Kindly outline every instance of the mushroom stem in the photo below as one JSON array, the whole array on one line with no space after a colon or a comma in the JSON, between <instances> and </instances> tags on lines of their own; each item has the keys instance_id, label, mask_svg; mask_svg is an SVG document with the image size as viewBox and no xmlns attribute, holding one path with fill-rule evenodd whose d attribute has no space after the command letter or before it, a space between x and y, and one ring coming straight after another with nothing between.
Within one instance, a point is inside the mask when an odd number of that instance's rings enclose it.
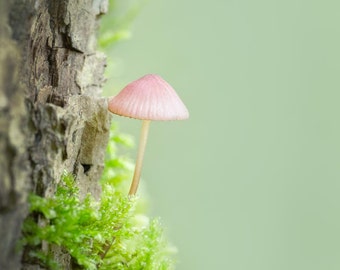
<instances>
[{"instance_id":1,"label":"mushroom stem","mask_svg":"<svg viewBox=\"0 0 340 270\"><path fill-rule=\"evenodd\" d=\"M137 157L134 174L132 182L130 188L129 195L135 195L137 190L140 178L143 160L146 145L147 141L148 133L149 130L150 120L142 120L142 125L140 139Z\"/></svg>"}]
</instances>

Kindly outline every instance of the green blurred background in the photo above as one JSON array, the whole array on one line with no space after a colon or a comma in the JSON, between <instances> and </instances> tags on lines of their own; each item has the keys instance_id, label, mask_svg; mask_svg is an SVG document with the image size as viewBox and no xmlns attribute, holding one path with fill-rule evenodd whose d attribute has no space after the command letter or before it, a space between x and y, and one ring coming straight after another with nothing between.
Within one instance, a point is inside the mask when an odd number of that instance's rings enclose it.
<instances>
[{"instance_id":1,"label":"green blurred background","mask_svg":"<svg viewBox=\"0 0 340 270\"><path fill-rule=\"evenodd\" d=\"M340 2L336 0L313 1L301 0L214 0L210 1L150 0L143 8L133 23L131 40L116 45L109 60L107 95L114 95L126 84L148 73L158 73L174 87L190 111L190 119L186 121L152 123L147 147L142 180L146 186L151 199L152 215L161 216L170 238L179 249L177 270L223 269L242 270L340 270L340 130L339 125L340 105ZM138 139L141 122L116 116L122 131L132 134Z\"/></svg>"}]
</instances>

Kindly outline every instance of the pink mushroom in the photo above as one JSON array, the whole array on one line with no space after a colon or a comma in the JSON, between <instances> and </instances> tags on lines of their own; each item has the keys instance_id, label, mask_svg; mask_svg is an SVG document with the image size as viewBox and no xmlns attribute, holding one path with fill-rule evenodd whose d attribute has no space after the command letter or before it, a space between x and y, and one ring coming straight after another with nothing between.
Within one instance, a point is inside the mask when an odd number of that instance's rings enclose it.
<instances>
[{"instance_id":1,"label":"pink mushroom","mask_svg":"<svg viewBox=\"0 0 340 270\"><path fill-rule=\"evenodd\" d=\"M150 122L152 120L158 120L162 121L167 120L183 120L188 118L189 114L187 109L173 88L164 80L159 76L154 74L150 74L128 84L124 89L114 97L109 99L108 106L109 111L115 114L142 120L142 126L138 151L134 174L129 193L129 195L135 195L138 187L141 171Z\"/></svg>"}]
</instances>

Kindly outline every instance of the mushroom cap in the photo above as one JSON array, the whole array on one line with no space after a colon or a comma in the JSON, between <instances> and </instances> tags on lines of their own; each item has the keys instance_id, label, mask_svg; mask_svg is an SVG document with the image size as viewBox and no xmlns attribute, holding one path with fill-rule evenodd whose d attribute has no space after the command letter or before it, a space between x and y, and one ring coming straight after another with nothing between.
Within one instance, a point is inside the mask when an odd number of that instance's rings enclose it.
<instances>
[{"instance_id":1,"label":"mushroom cap","mask_svg":"<svg viewBox=\"0 0 340 270\"><path fill-rule=\"evenodd\" d=\"M183 120L188 118L189 116L188 110L175 91L167 82L158 75L152 74L148 74L132 82L126 86L115 96L109 100L108 105L109 111L115 114L128 117L145 120Z\"/></svg>"}]
</instances>

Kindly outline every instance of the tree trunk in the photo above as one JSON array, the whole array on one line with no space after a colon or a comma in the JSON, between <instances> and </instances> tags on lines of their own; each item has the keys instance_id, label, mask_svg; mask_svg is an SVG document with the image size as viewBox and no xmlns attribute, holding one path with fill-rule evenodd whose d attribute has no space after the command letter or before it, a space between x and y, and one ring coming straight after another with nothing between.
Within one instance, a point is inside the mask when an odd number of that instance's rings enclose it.
<instances>
[{"instance_id":1,"label":"tree trunk","mask_svg":"<svg viewBox=\"0 0 340 270\"><path fill-rule=\"evenodd\" d=\"M107 0L7 0L0 3L0 166L0 269L41 269L31 263L21 263L22 252L16 249L23 220L27 215L27 196L30 191L43 196L51 196L64 171L72 173L75 177L83 194L90 192L96 196L100 193L98 182L103 168L104 153L108 139L110 120L105 99L100 98L102 85L104 81L103 74L105 66L105 57L96 50L96 39L97 19L107 10ZM59 261L63 263L65 269L71 269L68 255L60 252Z\"/></svg>"}]
</instances>

